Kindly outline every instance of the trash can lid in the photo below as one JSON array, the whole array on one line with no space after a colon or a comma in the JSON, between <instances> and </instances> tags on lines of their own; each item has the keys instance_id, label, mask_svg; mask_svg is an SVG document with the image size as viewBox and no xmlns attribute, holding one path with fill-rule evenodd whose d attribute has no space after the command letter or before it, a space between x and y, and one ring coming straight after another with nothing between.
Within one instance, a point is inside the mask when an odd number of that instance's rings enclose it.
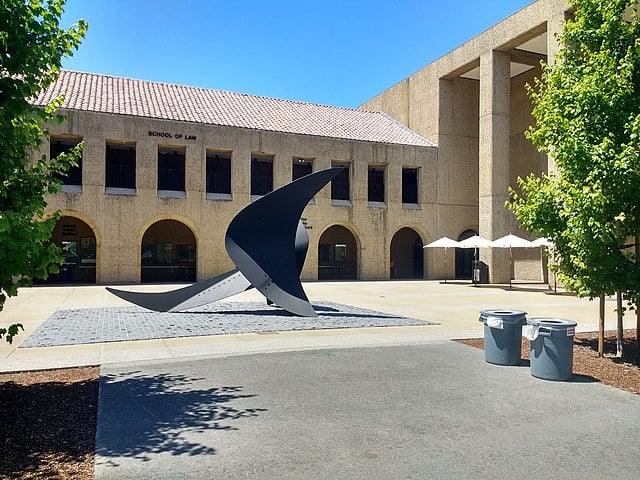
<instances>
[{"instance_id":1,"label":"trash can lid","mask_svg":"<svg viewBox=\"0 0 640 480\"><path fill-rule=\"evenodd\" d=\"M560 330L568 328L574 327L578 324L576 322L569 320L560 319L554 318L546 318L539 317L527 319L527 324L551 329Z\"/></svg>"},{"instance_id":2,"label":"trash can lid","mask_svg":"<svg viewBox=\"0 0 640 480\"><path fill-rule=\"evenodd\" d=\"M493 317L498 318L509 323L519 323L526 319L526 312L522 311L506 309L493 309L489 310L484 310L480 311L480 321L482 321L489 317Z\"/></svg>"}]
</instances>

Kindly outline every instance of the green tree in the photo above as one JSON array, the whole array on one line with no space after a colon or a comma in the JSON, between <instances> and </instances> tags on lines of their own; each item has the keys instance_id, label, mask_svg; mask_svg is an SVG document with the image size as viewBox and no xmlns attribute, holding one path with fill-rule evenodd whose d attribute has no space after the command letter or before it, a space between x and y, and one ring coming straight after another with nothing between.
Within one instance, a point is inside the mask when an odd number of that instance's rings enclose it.
<instances>
[{"instance_id":1,"label":"green tree","mask_svg":"<svg viewBox=\"0 0 640 480\"><path fill-rule=\"evenodd\" d=\"M640 51L640 24L637 14L637 0L570 0L574 17L567 21L559 39L561 49L553 65L543 65L543 74L529 90L536 125L528 130L528 137L537 147L555 160L557 171L540 177L534 175L518 180L519 194L512 190L512 201L508 205L526 229L553 239L558 257L556 267L559 280L578 295L592 298L621 291L630 304L637 307L640 296L640 265L631 241L640 231Z\"/></svg>"},{"instance_id":2,"label":"green tree","mask_svg":"<svg viewBox=\"0 0 640 480\"><path fill-rule=\"evenodd\" d=\"M34 161L30 159L48 133L43 126L64 120L55 111L60 99L47 106L36 106L31 103L36 94L56 80L63 56L69 56L79 45L87 29L86 23L82 20L66 31L59 26L65 0L0 0L0 311L9 296L16 295L18 287L31 285L33 278L45 278L51 273L56 272L61 261L59 249L49 242L58 214L44 219L46 204L45 195L58 191L59 183L56 179L74 165L78 152L48 160L44 155ZM0 328L0 339L4 337L10 344L21 325L14 324Z\"/></svg>"}]
</instances>

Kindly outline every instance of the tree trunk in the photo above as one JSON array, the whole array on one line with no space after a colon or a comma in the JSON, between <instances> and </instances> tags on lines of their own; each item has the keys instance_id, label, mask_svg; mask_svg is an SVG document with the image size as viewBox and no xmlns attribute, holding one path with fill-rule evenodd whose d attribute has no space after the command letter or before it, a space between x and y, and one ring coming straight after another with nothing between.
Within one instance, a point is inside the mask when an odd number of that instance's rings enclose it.
<instances>
[{"instance_id":1,"label":"tree trunk","mask_svg":"<svg viewBox=\"0 0 640 480\"><path fill-rule=\"evenodd\" d=\"M640 311L638 305L636 305L636 347L638 352L640 352Z\"/></svg>"},{"instance_id":2,"label":"tree trunk","mask_svg":"<svg viewBox=\"0 0 640 480\"><path fill-rule=\"evenodd\" d=\"M636 347L638 352L640 352L640 306L636 302L635 306L636 312ZM635 235L635 252L636 264L640 259L640 235Z\"/></svg>"},{"instance_id":3,"label":"tree trunk","mask_svg":"<svg viewBox=\"0 0 640 480\"><path fill-rule=\"evenodd\" d=\"M598 343L598 356L603 358L604 352L604 340L605 318L605 294L601 292L599 302L599 320Z\"/></svg>"},{"instance_id":4,"label":"tree trunk","mask_svg":"<svg viewBox=\"0 0 640 480\"><path fill-rule=\"evenodd\" d=\"M616 353L616 358L621 358L623 355L623 338L624 334L623 329L623 319L622 298L622 294L619 290L616 294L617 308L616 307L617 318L617 322L616 345L617 346Z\"/></svg>"}]
</instances>

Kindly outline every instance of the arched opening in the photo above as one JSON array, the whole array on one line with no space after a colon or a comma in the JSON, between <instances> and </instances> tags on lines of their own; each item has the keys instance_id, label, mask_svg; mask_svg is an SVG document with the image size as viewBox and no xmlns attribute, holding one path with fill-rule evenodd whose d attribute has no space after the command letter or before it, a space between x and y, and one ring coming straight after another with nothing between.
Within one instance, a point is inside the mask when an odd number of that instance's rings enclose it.
<instances>
[{"instance_id":1,"label":"arched opening","mask_svg":"<svg viewBox=\"0 0 640 480\"><path fill-rule=\"evenodd\" d=\"M455 255L455 278L462 280L471 280L473 275L474 249L470 249L456 248ZM464 231L456 240L461 241L478 234L473 230L469 229Z\"/></svg>"},{"instance_id":2,"label":"arched opening","mask_svg":"<svg viewBox=\"0 0 640 480\"><path fill-rule=\"evenodd\" d=\"M318 279L323 280L346 279L357 279L357 274L358 270L357 261L358 253L356 240L354 236L346 227L335 225L324 231L320 238L318 246Z\"/></svg>"},{"instance_id":3,"label":"arched opening","mask_svg":"<svg viewBox=\"0 0 640 480\"><path fill-rule=\"evenodd\" d=\"M145 283L156 282L196 282L196 241L193 232L184 224L175 220L162 220L155 223L148 228L143 236L141 254L141 282Z\"/></svg>"},{"instance_id":4,"label":"arched opening","mask_svg":"<svg viewBox=\"0 0 640 480\"><path fill-rule=\"evenodd\" d=\"M423 278L423 242L419 235L411 228L406 227L399 230L392 238L390 252L390 278L395 279L414 279Z\"/></svg>"},{"instance_id":5,"label":"arched opening","mask_svg":"<svg viewBox=\"0 0 640 480\"><path fill-rule=\"evenodd\" d=\"M95 232L85 221L69 216L63 216L57 223L52 233L51 242L58 246L62 251L63 263L58 274L50 275L46 282L51 283L96 284L96 261L97 253Z\"/></svg>"}]
</instances>

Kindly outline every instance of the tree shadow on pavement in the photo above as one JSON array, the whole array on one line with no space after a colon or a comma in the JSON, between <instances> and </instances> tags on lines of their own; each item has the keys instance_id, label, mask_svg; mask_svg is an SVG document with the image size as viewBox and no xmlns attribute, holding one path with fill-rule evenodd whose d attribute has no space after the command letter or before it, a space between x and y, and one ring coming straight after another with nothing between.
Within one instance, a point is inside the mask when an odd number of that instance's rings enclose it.
<instances>
[{"instance_id":1,"label":"tree shadow on pavement","mask_svg":"<svg viewBox=\"0 0 640 480\"><path fill-rule=\"evenodd\" d=\"M192 378L182 375L167 374L147 375L137 371L122 374L102 376L96 442L97 463L118 466L118 457L127 457L147 461L154 454L164 453L172 455L211 455L216 453L214 446L206 444L206 432L213 430L228 431L237 429L233 422L249 417L256 417L267 409L247 407L247 400L257 395L243 394L243 386L202 387L204 378Z\"/></svg>"}]
</instances>

